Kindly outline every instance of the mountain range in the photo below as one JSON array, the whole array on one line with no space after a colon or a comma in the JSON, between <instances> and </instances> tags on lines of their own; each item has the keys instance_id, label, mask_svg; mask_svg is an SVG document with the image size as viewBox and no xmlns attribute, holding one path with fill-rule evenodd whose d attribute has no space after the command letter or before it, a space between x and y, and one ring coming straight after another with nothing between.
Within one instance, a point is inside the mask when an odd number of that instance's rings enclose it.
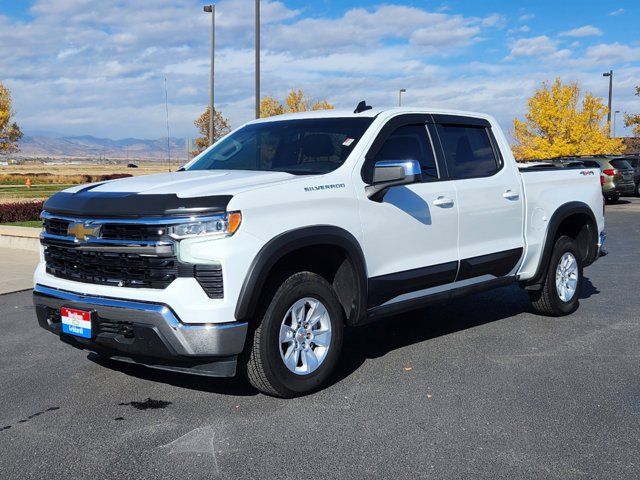
<instances>
[{"instance_id":1,"label":"mountain range","mask_svg":"<svg viewBox=\"0 0 640 480\"><path fill-rule=\"evenodd\" d=\"M146 139L128 138L116 140L104 138L99 138L87 135L82 136L51 137L34 135L35 136L24 136L20 142L20 150L15 157L34 158L93 158L167 160L167 139ZM186 139L171 138L170 142L171 158L186 158Z\"/></svg>"}]
</instances>

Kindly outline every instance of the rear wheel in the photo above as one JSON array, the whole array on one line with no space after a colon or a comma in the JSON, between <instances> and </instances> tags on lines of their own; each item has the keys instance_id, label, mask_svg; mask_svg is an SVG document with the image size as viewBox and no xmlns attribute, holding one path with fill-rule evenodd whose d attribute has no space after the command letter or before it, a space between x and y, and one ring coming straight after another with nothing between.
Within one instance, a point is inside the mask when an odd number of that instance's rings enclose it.
<instances>
[{"instance_id":1,"label":"rear wheel","mask_svg":"<svg viewBox=\"0 0 640 480\"><path fill-rule=\"evenodd\" d=\"M529 292L532 305L536 313L548 316L561 316L568 315L576 311L579 305L579 295L582 284L583 273L582 266L579 260L580 257L575 240L567 236L561 236L556 242L552 253L548 270L542 289Z\"/></svg>"},{"instance_id":2,"label":"rear wheel","mask_svg":"<svg viewBox=\"0 0 640 480\"><path fill-rule=\"evenodd\" d=\"M607 203L614 204L618 202L620 198L620 195L614 195L612 196L607 198Z\"/></svg>"},{"instance_id":3,"label":"rear wheel","mask_svg":"<svg viewBox=\"0 0 640 480\"><path fill-rule=\"evenodd\" d=\"M247 356L245 365L247 378L254 387L266 394L281 397L292 397L302 395L317 389L326 381L336 366L342 345L344 317L343 310L331 285L323 278L311 272L300 272L290 276L281 284L268 304L263 305L264 312L256 325L247 347Z\"/></svg>"}]
</instances>

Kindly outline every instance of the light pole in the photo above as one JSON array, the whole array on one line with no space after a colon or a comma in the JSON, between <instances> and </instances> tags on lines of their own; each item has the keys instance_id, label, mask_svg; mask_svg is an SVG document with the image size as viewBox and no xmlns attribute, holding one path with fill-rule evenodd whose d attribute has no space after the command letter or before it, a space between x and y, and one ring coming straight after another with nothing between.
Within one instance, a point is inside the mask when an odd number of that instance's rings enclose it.
<instances>
[{"instance_id":1,"label":"light pole","mask_svg":"<svg viewBox=\"0 0 640 480\"><path fill-rule=\"evenodd\" d=\"M617 110L615 111L614 112L613 130L613 137L616 138L616 130L617 116L620 112L621 111Z\"/></svg>"},{"instance_id":2,"label":"light pole","mask_svg":"<svg viewBox=\"0 0 640 480\"><path fill-rule=\"evenodd\" d=\"M255 117L256 119L260 118L260 0L255 0Z\"/></svg>"},{"instance_id":3,"label":"light pole","mask_svg":"<svg viewBox=\"0 0 640 480\"><path fill-rule=\"evenodd\" d=\"M400 108L402 105L402 94L407 92L408 91L404 88L403 88L399 90L399 94L398 105Z\"/></svg>"},{"instance_id":4,"label":"light pole","mask_svg":"<svg viewBox=\"0 0 640 480\"><path fill-rule=\"evenodd\" d=\"M214 123L215 114L214 101L214 89L215 57L215 3L210 5L204 6L204 12L211 13L211 48L210 71L210 103L209 108L210 112L209 127L209 145L213 145L215 132Z\"/></svg>"},{"instance_id":5,"label":"light pole","mask_svg":"<svg viewBox=\"0 0 640 480\"><path fill-rule=\"evenodd\" d=\"M603 73L603 77L609 77L609 85L608 108L608 114L607 119L609 126L609 136L611 136L611 120L612 98L613 76L613 70L611 70L608 72Z\"/></svg>"}]
</instances>

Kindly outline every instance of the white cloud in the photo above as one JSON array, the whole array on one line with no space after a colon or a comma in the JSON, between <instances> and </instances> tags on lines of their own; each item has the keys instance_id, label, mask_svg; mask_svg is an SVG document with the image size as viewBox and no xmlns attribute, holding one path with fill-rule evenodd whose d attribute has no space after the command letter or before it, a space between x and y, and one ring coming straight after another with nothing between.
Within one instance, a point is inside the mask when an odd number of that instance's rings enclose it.
<instances>
[{"instance_id":1,"label":"white cloud","mask_svg":"<svg viewBox=\"0 0 640 480\"><path fill-rule=\"evenodd\" d=\"M610 16L618 16L626 12L624 8L619 8L615 10L608 13L607 15Z\"/></svg>"},{"instance_id":2,"label":"white cloud","mask_svg":"<svg viewBox=\"0 0 640 480\"><path fill-rule=\"evenodd\" d=\"M578 37L597 36L602 36L602 31L598 28L591 25L586 25L581 27L562 32L559 34L560 36L575 37L580 38Z\"/></svg>"},{"instance_id":3,"label":"white cloud","mask_svg":"<svg viewBox=\"0 0 640 480\"><path fill-rule=\"evenodd\" d=\"M520 15L519 20L519 21L524 22L532 19L536 17L534 16L536 15L527 13L528 14L524 14Z\"/></svg>"},{"instance_id":4,"label":"white cloud","mask_svg":"<svg viewBox=\"0 0 640 480\"><path fill-rule=\"evenodd\" d=\"M633 47L616 42L611 44L600 44L587 47L586 56L588 60L599 62L607 62L607 65L618 62L631 62L640 61L640 47Z\"/></svg>"},{"instance_id":5,"label":"white cloud","mask_svg":"<svg viewBox=\"0 0 640 480\"><path fill-rule=\"evenodd\" d=\"M527 38L521 38L512 43L511 47L510 56L512 57L535 56L539 56L555 52L556 48L557 42L545 35Z\"/></svg>"}]
</instances>

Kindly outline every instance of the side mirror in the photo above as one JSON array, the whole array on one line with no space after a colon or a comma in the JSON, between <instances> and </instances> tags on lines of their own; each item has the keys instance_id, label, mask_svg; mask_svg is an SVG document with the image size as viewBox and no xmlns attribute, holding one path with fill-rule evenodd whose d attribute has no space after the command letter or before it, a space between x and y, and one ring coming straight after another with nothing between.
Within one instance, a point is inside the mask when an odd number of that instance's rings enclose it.
<instances>
[{"instance_id":1,"label":"side mirror","mask_svg":"<svg viewBox=\"0 0 640 480\"><path fill-rule=\"evenodd\" d=\"M412 184L421 181L421 167L419 162L415 160L404 160L398 161L393 160L389 161L379 161L374 165L373 184L366 187L366 195L372 200L377 201L381 201L384 194L389 188L396 186Z\"/></svg>"}]
</instances>

